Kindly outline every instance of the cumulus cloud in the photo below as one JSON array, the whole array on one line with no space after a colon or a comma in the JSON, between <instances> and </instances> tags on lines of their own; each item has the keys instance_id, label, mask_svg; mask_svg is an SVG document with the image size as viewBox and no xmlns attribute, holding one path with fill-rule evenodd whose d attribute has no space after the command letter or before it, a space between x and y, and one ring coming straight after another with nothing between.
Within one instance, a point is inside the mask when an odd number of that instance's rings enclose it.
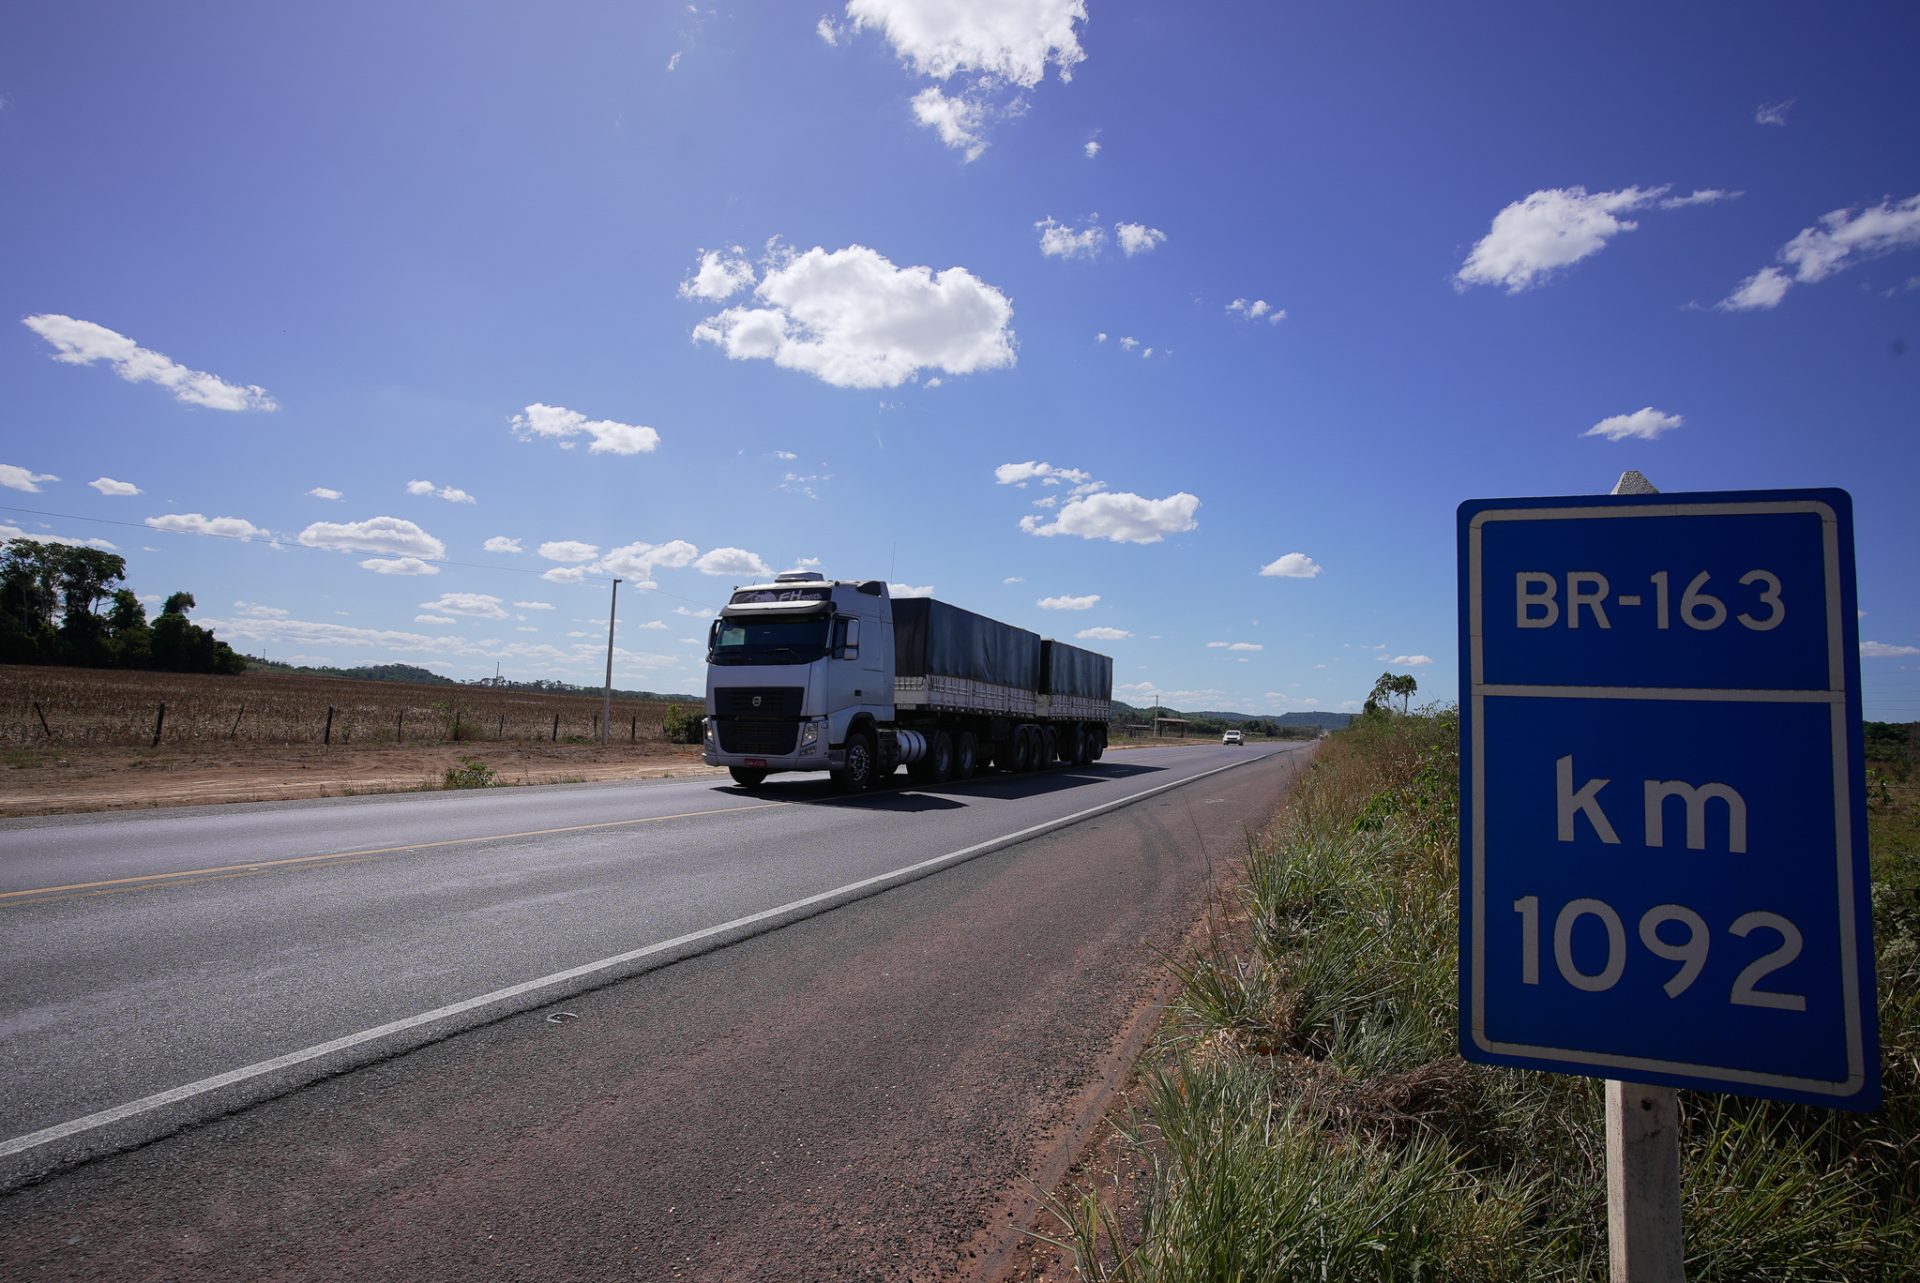
<instances>
[{"instance_id":1,"label":"cumulus cloud","mask_svg":"<svg viewBox=\"0 0 1920 1283\"><path fill-rule=\"evenodd\" d=\"M1435 662L1432 657L1422 654L1394 656L1387 660L1388 664L1396 666L1413 667L1430 665Z\"/></svg>"},{"instance_id":2,"label":"cumulus cloud","mask_svg":"<svg viewBox=\"0 0 1920 1283\"><path fill-rule=\"evenodd\" d=\"M305 493L309 496L328 501L340 501L343 497L343 492L332 488L316 486Z\"/></svg>"},{"instance_id":3,"label":"cumulus cloud","mask_svg":"<svg viewBox=\"0 0 1920 1283\"><path fill-rule=\"evenodd\" d=\"M966 4L928 3L923 0L850 0L846 10L851 30L879 29L898 55L915 73L938 81L969 72L1027 88L1040 84L1050 63L1063 81L1071 79L1072 71L1086 56L1078 41L1074 23L1088 20L1083 0L971 0Z\"/></svg>"},{"instance_id":4,"label":"cumulus cloud","mask_svg":"<svg viewBox=\"0 0 1920 1283\"><path fill-rule=\"evenodd\" d=\"M1683 425L1684 417L1677 414L1668 414L1649 406L1628 414L1621 414L1604 418L1585 432L1582 436L1601 436L1613 442L1631 438L1654 440L1663 433Z\"/></svg>"},{"instance_id":5,"label":"cumulus cloud","mask_svg":"<svg viewBox=\"0 0 1920 1283\"><path fill-rule=\"evenodd\" d=\"M1211 641L1206 644L1209 649L1223 649L1233 652L1258 652L1264 650L1264 645L1258 643L1240 642Z\"/></svg>"},{"instance_id":6,"label":"cumulus cloud","mask_svg":"<svg viewBox=\"0 0 1920 1283\"><path fill-rule=\"evenodd\" d=\"M234 385L206 372L192 370L157 352L143 348L132 339L100 325L59 314L39 314L26 317L22 322L55 348L55 360L81 366L105 360L118 376L129 382L151 382L166 387L180 402L228 411L273 411L279 407L263 387Z\"/></svg>"},{"instance_id":7,"label":"cumulus cloud","mask_svg":"<svg viewBox=\"0 0 1920 1283\"><path fill-rule=\"evenodd\" d=\"M1635 187L1589 194L1583 186L1538 191L1505 207L1494 218L1489 232L1474 247L1455 278L1456 287L1463 290L1474 285L1503 285L1513 294L1542 283L1556 271L1599 252L1614 236L1636 229L1638 224L1620 216L1654 202L1665 194L1668 187L1645 188Z\"/></svg>"},{"instance_id":8,"label":"cumulus cloud","mask_svg":"<svg viewBox=\"0 0 1920 1283\"><path fill-rule=\"evenodd\" d=\"M1816 226L1804 228L1777 252L1776 259L1792 272L1766 266L1742 282L1719 306L1722 310L1741 311L1768 309L1778 305L1792 284L1816 284L1862 261L1920 246L1920 193L1903 201L1883 200L1879 205L1861 210L1839 209L1824 215Z\"/></svg>"},{"instance_id":9,"label":"cumulus cloud","mask_svg":"<svg viewBox=\"0 0 1920 1283\"><path fill-rule=\"evenodd\" d=\"M801 254L786 253L754 290L758 305L732 307L700 322L693 331L694 341L714 344L734 360L767 359L779 366L808 373L835 387L894 388L929 368L953 375L1011 366L1016 360L1009 298L963 268L951 267L937 273L924 266L899 268L871 248L855 245L835 252L816 247Z\"/></svg>"},{"instance_id":10,"label":"cumulus cloud","mask_svg":"<svg viewBox=\"0 0 1920 1283\"><path fill-rule=\"evenodd\" d=\"M890 596L894 598L924 598L931 597L935 591L933 585L914 586L905 584L889 583L888 587Z\"/></svg>"},{"instance_id":11,"label":"cumulus cloud","mask_svg":"<svg viewBox=\"0 0 1920 1283\"><path fill-rule=\"evenodd\" d=\"M297 541L304 546L347 552L382 553L441 560L446 557L445 545L412 521L388 516L380 516L357 522L313 522L297 536Z\"/></svg>"},{"instance_id":12,"label":"cumulus cloud","mask_svg":"<svg viewBox=\"0 0 1920 1283\"><path fill-rule=\"evenodd\" d=\"M58 477L52 474L38 474L16 465L0 464L0 486L29 493L40 493L38 482L59 481Z\"/></svg>"},{"instance_id":13,"label":"cumulus cloud","mask_svg":"<svg viewBox=\"0 0 1920 1283\"><path fill-rule=\"evenodd\" d=\"M590 420L582 413L567 408L536 403L526 406L522 413L512 417L510 425L515 434L525 441L540 437L558 441L563 449L571 449L576 443L573 438L583 435L591 437L590 453L608 453L626 456L652 452L659 445L660 435L653 427L627 424L611 420Z\"/></svg>"},{"instance_id":14,"label":"cumulus cloud","mask_svg":"<svg viewBox=\"0 0 1920 1283\"><path fill-rule=\"evenodd\" d=\"M1076 232L1070 226L1058 222L1049 216L1033 224L1040 233L1039 245L1044 256L1066 258L1082 257L1091 259L1097 257L1106 244L1106 233L1099 225L1091 224Z\"/></svg>"},{"instance_id":15,"label":"cumulus cloud","mask_svg":"<svg viewBox=\"0 0 1920 1283\"><path fill-rule=\"evenodd\" d=\"M1860 653L1863 658L1886 658L1915 656L1920 655L1920 647L1900 644L1891 644L1870 640L1860 642Z\"/></svg>"},{"instance_id":16,"label":"cumulus cloud","mask_svg":"<svg viewBox=\"0 0 1920 1283\"><path fill-rule=\"evenodd\" d=\"M722 547L711 550L693 560L693 567L706 575L721 576L752 577L758 579L770 579L774 573L771 567L758 555L747 550L735 547Z\"/></svg>"},{"instance_id":17,"label":"cumulus cloud","mask_svg":"<svg viewBox=\"0 0 1920 1283\"><path fill-rule=\"evenodd\" d=\"M1025 583L1026 581L1023 576L1010 576L1003 579L1003 585L1009 585Z\"/></svg>"},{"instance_id":18,"label":"cumulus cloud","mask_svg":"<svg viewBox=\"0 0 1920 1283\"><path fill-rule=\"evenodd\" d=\"M823 16L816 24L816 32L823 41L830 46L837 47L843 30L833 22L831 18Z\"/></svg>"},{"instance_id":19,"label":"cumulus cloud","mask_svg":"<svg viewBox=\"0 0 1920 1283\"><path fill-rule=\"evenodd\" d=\"M599 550L597 545L572 540L544 541L538 548L539 555L550 560L565 563L578 563L590 561L598 556Z\"/></svg>"},{"instance_id":20,"label":"cumulus cloud","mask_svg":"<svg viewBox=\"0 0 1920 1283\"><path fill-rule=\"evenodd\" d=\"M1096 140L1089 140L1084 144L1083 151L1087 159L1092 159L1096 157L1100 151L1102 145Z\"/></svg>"},{"instance_id":21,"label":"cumulus cloud","mask_svg":"<svg viewBox=\"0 0 1920 1283\"><path fill-rule=\"evenodd\" d=\"M579 584L585 581L586 569L579 566L557 566L544 572L541 577L546 581L563 584Z\"/></svg>"},{"instance_id":22,"label":"cumulus cloud","mask_svg":"<svg viewBox=\"0 0 1920 1283\"><path fill-rule=\"evenodd\" d=\"M505 536L495 536L487 539L483 546L485 552L496 553L517 554L523 552L523 547L519 539Z\"/></svg>"},{"instance_id":23,"label":"cumulus cloud","mask_svg":"<svg viewBox=\"0 0 1920 1283\"><path fill-rule=\"evenodd\" d=\"M437 615L424 613L414 616L414 622L419 623L443 625L452 625L457 624L458 620L450 616Z\"/></svg>"},{"instance_id":24,"label":"cumulus cloud","mask_svg":"<svg viewBox=\"0 0 1920 1283\"><path fill-rule=\"evenodd\" d=\"M397 558L372 558L360 561L360 567L378 574L410 576L433 575L440 573L439 567L416 557L409 556Z\"/></svg>"},{"instance_id":25,"label":"cumulus cloud","mask_svg":"<svg viewBox=\"0 0 1920 1283\"><path fill-rule=\"evenodd\" d=\"M417 496L433 496L449 502L472 504L477 502L474 496L461 489L448 486L437 487L429 480L412 480L407 483L406 489L409 494Z\"/></svg>"},{"instance_id":26,"label":"cumulus cloud","mask_svg":"<svg viewBox=\"0 0 1920 1283\"><path fill-rule=\"evenodd\" d=\"M1658 202L1659 209L1675 209L1739 199L1745 192L1721 189L1698 189L1688 195L1663 199Z\"/></svg>"},{"instance_id":27,"label":"cumulus cloud","mask_svg":"<svg viewBox=\"0 0 1920 1283\"><path fill-rule=\"evenodd\" d=\"M139 487L131 483L102 476L88 483L93 488L104 496L131 496L144 493Z\"/></svg>"},{"instance_id":28,"label":"cumulus cloud","mask_svg":"<svg viewBox=\"0 0 1920 1283\"><path fill-rule=\"evenodd\" d=\"M969 94L947 95L937 86L928 86L911 99L911 107L918 123L933 129L948 148L963 151L967 162L976 161L986 148L985 127L990 108L983 98Z\"/></svg>"},{"instance_id":29,"label":"cumulus cloud","mask_svg":"<svg viewBox=\"0 0 1920 1283\"><path fill-rule=\"evenodd\" d=\"M1786 127L1786 112L1794 106L1797 100L1789 99L1781 102L1769 104L1764 103L1756 106L1754 119L1756 124L1782 127Z\"/></svg>"},{"instance_id":30,"label":"cumulus cloud","mask_svg":"<svg viewBox=\"0 0 1920 1283\"><path fill-rule=\"evenodd\" d=\"M1127 639L1134 635L1128 630L1109 626L1096 626L1080 630L1075 634L1076 639L1112 641Z\"/></svg>"},{"instance_id":31,"label":"cumulus cloud","mask_svg":"<svg viewBox=\"0 0 1920 1283\"><path fill-rule=\"evenodd\" d=\"M1227 310L1238 314L1247 321L1265 320L1272 325L1286 319L1287 313L1284 308L1275 308L1266 301L1261 299L1249 300L1242 298L1236 298L1227 305Z\"/></svg>"},{"instance_id":32,"label":"cumulus cloud","mask_svg":"<svg viewBox=\"0 0 1920 1283\"><path fill-rule=\"evenodd\" d=\"M170 514L146 518L144 524L155 529L173 532L234 538L245 541L269 535L270 531L238 517L207 517L199 513Z\"/></svg>"},{"instance_id":33,"label":"cumulus cloud","mask_svg":"<svg viewBox=\"0 0 1920 1283\"><path fill-rule=\"evenodd\" d=\"M1322 573L1323 568L1306 554L1298 552L1290 552L1260 568L1259 575L1263 577L1306 578L1316 577Z\"/></svg>"},{"instance_id":34,"label":"cumulus cloud","mask_svg":"<svg viewBox=\"0 0 1920 1283\"><path fill-rule=\"evenodd\" d=\"M554 604L541 601L529 600L516 600L513 604L518 609L541 611L555 609Z\"/></svg>"},{"instance_id":35,"label":"cumulus cloud","mask_svg":"<svg viewBox=\"0 0 1920 1283\"><path fill-rule=\"evenodd\" d=\"M755 271L746 259L743 247L736 245L725 251L703 251L699 265L694 274L678 286L681 298L721 301L754 284Z\"/></svg>"},{"instance_id":36,"label":"cumulus cloud","mask_svg":"<svg viewBox=\"0 0 1920 1283\"><path fill-rule=\"evenodd\" d=\"M502 599L494 595L463 592L446 592L433 601L420 603L421 609L451 615L500 620L506 619L509 613L502 608Z\"/></svg>"},{"instance_id":37,"label":"cumulus cloud","mask_svg":"<svg viewBox=\"0 0 1920 1283\"><path fill-rule=\"evenodd\" d=\"M1101 600L1100 594L1090 594L1082 596L1062 595L1038 599L1036 604L1040 609L1078 611L1090 609Z\"/></svg>"},{"instance_id":38,"label":"cumulus cloud","mask_svg":"<svg viewBox=\"0 0 1920 1283\"><path fill-rule=\"evenodd\" d=\"M599 571L632 581L637 587L652 586L651 573L654 567L683 568L692 565L698 555L698 547L684 540L673 540L657 545L645 542L636 542L613 549L603 558L597 567Z\"/></svg>"},{"instance_id":39,"label":"cumulus cloud","mask_svg":"<svg viewBox=\"0 0 1920 1283\"><path fill-rule=\"evenodd\" d=\"M1021 518L1020 529L1039 536L1073 535L1086 539L1100 539L1128 543L1158 543L1168 534L1187 532L1198 527L1193 515L1200 504L1198 497L1183 491L1159 500L1125 492L1097 492L1077 497L1062 505L1052 521L1043 523L1036 514Z\"/></svg>"},{"instance_id":40,"label":"cumulus cloud","mask_svg":"<svg viewBox=\"0 0 1920 1283\"><path fill-rule=\"evenodd\" d=\"M1043 484L1056 485L1064 482L1079 485L1091 482L1091 474L1082 470L1073 468L1059 468L1048 463L1030 460L1022 463L1012 463L1000 465L994 470L997 484L1023 485L1028 481L1037 479L1042 480Z\"/></svg>"},{"instance_id":41,"label":"cumulus cloud","mask_svg":"<svg viewBox=\"0 0 1920 1283\"><path fill-rule=\"evenodd\" d=\"M1168 239L1163 231L1137 223L1117 223L1114 230L1122 250L1128 258L1151 250Z\"/></svg>"}]
</instances>

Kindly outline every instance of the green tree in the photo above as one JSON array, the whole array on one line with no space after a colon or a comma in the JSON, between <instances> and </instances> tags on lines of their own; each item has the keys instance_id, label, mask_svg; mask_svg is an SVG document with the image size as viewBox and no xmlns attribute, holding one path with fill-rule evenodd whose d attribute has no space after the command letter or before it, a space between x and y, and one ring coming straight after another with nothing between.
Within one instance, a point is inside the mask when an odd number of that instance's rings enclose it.
<instances>
[{"instance_id":1,"label":"green tree","mask_svg":"<svg viewBox=\"0 0 1920 1283\"><path fill-rule=\"evenodd\" d=\"M8 541L0 560L0 657L16 662L65 662L92 665L110 664L106 622L95 612L100 599L125 577L124 558L95 548L17 538Z\"/></svg>"},{"instance_id":2,"label":"green tree","mask_svg":"<svg viewBox=\"0 0 1920 1283\"><path fill-rule=\"evenodd\" d=\"M143 668L150 666L152 658L152 635L145 608L131 589L122 588L114 592L106 623L110 651L114 667Z\"/></svg>"},{"instance_id":3,"label":"green tree","mask_svg":"<svg viewBox=\"0 0 1920 1283\"><path fill-rule=\"evenodd\" d=\"M190 622L186 613L196 605L191 593L180 591L172 594L165 601L161 616L151 625L151 652L153 667L169 671L216 673L237 673L245 670L245 660L225 643L218 641L210 631Z\"/></svg>"},{"instance_id":4,"label":"green tree","mask_svg":"<svg viewBox=\"0 0 1920 1283\"><path fill-rule=\"evenodd\" d=\"M1402 713L1407 713L1411 695L1417 692L1417 680L1410 674L1396 674L1386 671L1378 679L1363 706L1363 716L1390 710L1390 700L1397 695L1402 699Z\"/></svg>"}]
</instances>

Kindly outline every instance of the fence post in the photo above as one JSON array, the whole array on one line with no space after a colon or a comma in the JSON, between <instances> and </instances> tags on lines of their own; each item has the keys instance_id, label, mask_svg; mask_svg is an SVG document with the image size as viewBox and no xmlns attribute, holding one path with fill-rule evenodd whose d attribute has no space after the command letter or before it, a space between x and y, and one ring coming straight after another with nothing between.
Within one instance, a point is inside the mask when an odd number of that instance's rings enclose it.
<instances>
[{"instance_id":1,"label":"fence post","mask_svg":"<svg viewBox=\"0 0 1920 1283\"><path fill-rule=\"evenodd\" d=\"M156 748L160 744L166 709L165 701L161 701L158 705L158 711L151 746Z\"/></svg>"},{"instance_id":2,"label":"fence post","mask_svg":"<svg viewBox=\"0 0 1920 1283\"><path fill-rule=\"evenodd\" d=\"M496 739L504 740L504 715L500 715L496 735Z\"/></svg>"},{"instance_id":3,"label":"fence post","mask_svg":"<svg viewBox=\"0 0 1920 1283\"><path fill-rule=\"evenodd\" d=\"M335 714L335 707L330 704L327 709L326 723L323 733L323 744L331 745L331 730Z\"/></svg>"},{"instance_id":4,"label":"fence post","mask_svg":"<svg viewBox=\"0 0 1920 1283\"><path fill-rule=\"evenodd\" d=\"M452 738L456 743L460 738L461 714L460 709L456 707L452 725Z\"/></svg>"},{"instance_id":5,"label":"fence post","mask_svg":"<svg viewBox=\"0 0 1920 1283\"><path fill-rule=\"evenodd\" d=\"M635 742L637 739L637 714L635 714L630 721L630 742Z\"/></svg>"},{"instance_id":6,"label":"fence post","mask_svg":"<svg viewBox=\"0 0 1920 1283\"><path fill-rule=\"evenodd\" d=\"M551 742L557 742L557 736L560 719L559 714L555 714L553 720Z\"/></svg>"},{"instance_id":7,"label":"fence post","mask_svg":"<svg viewBox=\"0 0 1920 1283\"><path fill-rule=\"evenodd\" d=\"M403 743L403 731L405 708L399 710L396 722L396 744Z\"/></svg>"},{"instance_id":8,"label":"fence post","mask_svg":"<svg viewBox=\"0 0 1920 1283\"><path fill-rule=\"evenodd\" d=\"M49 740L51 737L51 732L44 714L36 698L32 702L34 710L39 720L45 735Z\"/></svg>"},{"instance_id":9,"label":"fence post","mask_svg":"<svg viewBox=\"0 0 1920 1283\"><path fill-rule=\"evenodd\" d=\"M237 731L245 710L244 703L242 702L236 715L235 721L230 731L230 740L237 740Z\"/></svg>"}]
</instances>

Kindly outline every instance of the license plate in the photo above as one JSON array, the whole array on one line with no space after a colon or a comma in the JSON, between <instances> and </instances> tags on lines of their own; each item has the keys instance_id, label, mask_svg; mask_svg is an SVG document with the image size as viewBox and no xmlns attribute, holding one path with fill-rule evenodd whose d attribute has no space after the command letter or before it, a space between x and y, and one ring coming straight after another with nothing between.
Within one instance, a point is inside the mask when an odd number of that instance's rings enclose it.
<instances>
[{"instance_id":1,"label":"license plate","mask_svg":"<svg viewBox=\"0 0 1920 1283\"><path fill-rule=\"evenodd\" d=\"M767 766L767 760L763 758L750 757L746 759L746 765L751 768L763 768Z\"/></svg>"}]
</instances>

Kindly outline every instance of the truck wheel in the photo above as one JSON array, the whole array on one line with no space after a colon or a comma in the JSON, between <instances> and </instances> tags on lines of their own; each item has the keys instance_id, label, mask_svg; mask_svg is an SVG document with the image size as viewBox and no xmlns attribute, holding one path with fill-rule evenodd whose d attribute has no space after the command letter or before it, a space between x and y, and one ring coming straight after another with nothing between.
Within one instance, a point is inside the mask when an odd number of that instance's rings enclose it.
<instances>
[{"instance_id":1,"label":"truck wheel","mask_svg":"<svg viewBox=\"0 0 1920 1283\"><path fill-rule=\"evenodd\" d=\"M846 742L843 768L833 771L832 778L843 793L861 793L873 787L877 779L877 762L874 741L868 733L860 731L850 734Z\"/></svg>"},{"instance_id":2,"label":"truck wheel","mask_svg":"<svg viewBox=\"0 0 1920 1283\"><path fill-rule=\"evenodd\" d=\"M1106 732L1104 726L1092 732L1089 752L1088 756L1090 761L1099 761L1104 753L1106 745Z\"/></svg>"},{"instance_id":3,"label":"truck wheel","mask_svg":"<svg viewBox=\"0 0 1920 1283\"><path fill-rule=\"evenodd\" d=\"M739 767L729 767L729 773L736 784L749 789L756 788L764 783L770 773L767 769Z\"/></svg>"},{"instance_id":4,"label":"truck wheel","mask_svg":"<svg viewBox=\"0 0 1920 1283\"><path fill-rule=\"evenodd\" d=\"M937 729L930 735L926 759L930 781L937 784L947 782L953 774L954 755L952 739L947 730Z\"/></svg>"},{"instance_id":5,"label":"truck wheel","mask_svg":"<svg viewBox=\"0 0 1920 1283\"><path fill-rule=\"evenodd\" d=\"M1009 770L1015 773L1023 773L1031 769L1034 756L1027 727L1019 726L1014 729L1009 749L1002 764Z\"/></svg>"},{"instance_id":6,"label":"truck wheel","mask_svg":"<svg viewBox=\"0 0 1920 1283\"><path fill-rule=\"evenodd\" d=\"M954 744L952 775L955 780L963 780L971 778L977 769L977 739L973 731L962 731Z\"/></svg>"},{"instance_id":7,"label":"truck wheel","mask_svg":"<svg viewBox=\"0 0 1920 1283\"><path fill-rule=\"evenodd\" d=\"M1058 755L1058 741L1055 729L1049 725L1041 732L1042 742L1042 750L1040 760L1040 769L1050 769L1056 764Z\"/></svg>"},{"instance_id":8,"label":"truck wheel","mask_svg":"<svg viewBox=\"0 0 1920 1283\"><path fill-rule=\"evenodd\" d=\"M1065 741L1065 758L1068 763L1076 766L1084 764L1086 751L1086 729L1083 723L1073 723L1068 729Z\"/></svg>"}]
</instances>

